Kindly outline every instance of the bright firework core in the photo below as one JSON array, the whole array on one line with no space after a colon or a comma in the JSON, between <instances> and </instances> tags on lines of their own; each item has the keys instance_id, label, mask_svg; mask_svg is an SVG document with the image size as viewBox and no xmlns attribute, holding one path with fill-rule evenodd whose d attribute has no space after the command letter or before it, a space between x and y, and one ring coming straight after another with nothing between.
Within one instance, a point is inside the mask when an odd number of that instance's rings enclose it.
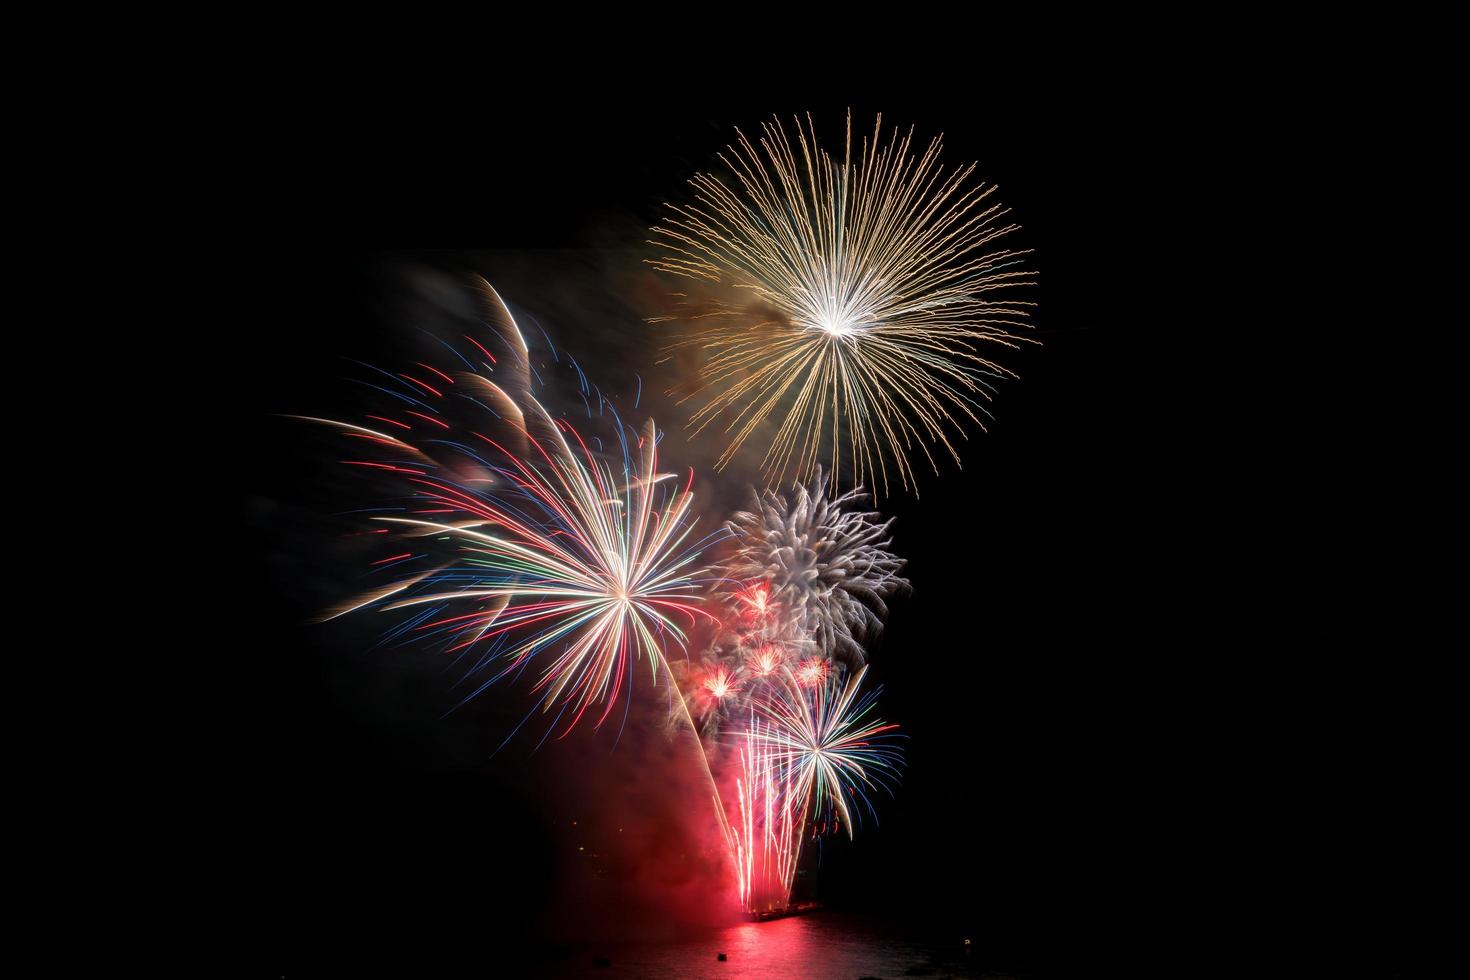
<instances>
[{"instance_id":1,"label":"bright firework core","mask_svg":"<svg viewBox=\"0 0 1470 980\"><path fill-rule=\"evenodd\" d=\"M830 670L830 664L826 661L812 659L800 663L796 668L795 675L800 684L811 685L819 683L825 680Z\"/></svg>"},{"instance_id":2,"label":"bright firework core","mask_svg":"<svg viewBox=\"0 0 1470 980\"><path fill-rule=\"evenodd\" d=\"M770 598L769 593L769 585L761 584L740 593L739 597L749 608L751 614L757 617L764 617L768 611Z\"/></svg>"},{"instance_id":3,"label":"bright firework core","mask_svg":"<svg viewBox=\"0 0 1470 980\"><path fill-rule=\"evenodd\" d=\"M846 337L856 334L859 330L858 324L839 316L824 317L815 323L815 328L826 333L834 338Z\"/></svg>"},{"instance_id":4,"label":"bright firework core","mask_svg":"<svg viewBox=\"0 0 1470 980\"><path fill-rule=\"evenodd\" d=\"M731 679L722 667L711 676L705 680L705 686L713 697L717 699L723 698L731 693Z\"/></svg>"},{"instance_id":5,"label":"bright firework core","mask_svg":"<svg viewBox=\"0 0 1470 980\"><path fill-rule=\"evenodd\" d=\"M756 673L763 676L769 674L779 666L782 661L782 657L780 651L774 647L767 645L759 649L750 659L750 665Z\"/></svg>"}]
</instances>

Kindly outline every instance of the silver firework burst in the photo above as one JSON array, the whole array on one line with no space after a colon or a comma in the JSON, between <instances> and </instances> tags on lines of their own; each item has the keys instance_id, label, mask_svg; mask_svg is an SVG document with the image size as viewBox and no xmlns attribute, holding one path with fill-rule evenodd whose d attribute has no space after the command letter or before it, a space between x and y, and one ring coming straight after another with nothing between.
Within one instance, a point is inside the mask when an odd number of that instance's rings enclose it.
<instances>
[{"instance_id":1,"label":"silver firework burst","mask_svg":"<svg viewBox=\"0 0 1470 980\"><path fill-rule=\"evenodd\" d=\"M863 641L880 631L887 609L886 600L909 586L900 573L906 562L889 551L891 519L885 522L878 513L860 509L869 495L861 488L830 498L820 466L809 485L797 485L791 493L764 492L753 494L753 509L735 514L729 524L737 539L739 548L726 565L727 577L741 582L762 581L769 583L771 598L785 609L800 630L809 633L822 651L860 666L865 660Z\"/></svg>"}]
</instances>

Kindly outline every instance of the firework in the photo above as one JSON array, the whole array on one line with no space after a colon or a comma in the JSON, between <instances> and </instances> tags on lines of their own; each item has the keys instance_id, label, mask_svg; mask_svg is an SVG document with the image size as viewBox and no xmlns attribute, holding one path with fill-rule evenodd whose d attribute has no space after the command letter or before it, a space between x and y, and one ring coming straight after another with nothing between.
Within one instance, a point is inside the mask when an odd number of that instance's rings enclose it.
<instances>
[{"instance_id":1,"label":"firework","mask_svg":"<svg viewBox=\"0 0 1470 980\"><path fill-rule=\"evenodd\" d=\"M733 595L736 605L739 619L746 625L763 625L775 615L777 607L771 596L769 582L759 581L745 587L736 588Z\"/></svg>"},{"instance_id":2,"label":"firework","mask_svg":"<svg viewBox=\"0 0 1470 980\"><path fill-rule=\"evenodd\" d=\"M685 668L682 664L675 664L677 675L686 690L685 701L695 706L699 721L699 731L702 736L711 736L722 728L730 714L737 709L742 710L746 694L745 689L747 681L740 667L721 662L708 660Z\"/></svg>"},{"instance_id":3,"label":"firework","mask_svg":"<svg viewBox=\"0 0 1470 980\"><path fill-rule=\"evenodd\" d=\"M739 682L722 666L718 666L711 671L704 681L704 686L712 699L722 700L735 694L739 688Z\"/></svg>"},{"instance_id":4,"label":"firework","mask_svg":"<svg viewBox=\"0 0 1470 980\"><path fill-rule=\"evenodd\" d=\"M780 648L772 644L766 643L757 647L748 657L748 669L757 676L764 677L771 675L784 662L784 657Z\"/></svg>"},{"instance_id":5,"label":"firework","mask_svg":"<svg viewBox=\"0 0 1470 980\"><path fill-rule=\"evenodd\" d=\"M662 668L669 678L670 730L684 723L695 737L717 819L733 860L742 906L752 911L786 904L807 833L855 827L857 809L874 787L890 787L900 760L890 726L869 719L874 695L860 697L862 644L881 624L886 599L906 584L879 515L860 511L861 491L830 499L819 468L812 486L783 495L766 492L718 533L735 538L729 558L714 577L703 578L692 516L692 477L659 472L658 432L651 421L636 432L618 419L616 444L585 439L532 396L529 354L514 319L493 289L483 283L481 319L498 339L498 356L466 334L473 351L446 344L469 372L420 362L404 373L380 372L371 385L396 402L354 422L312 419L331 426L354 451L343 463L391 484L390 505L371 518L386 547L372 569L393 576L326 612L322 620L366 609L399 611L403 617L387 634L394 643L418 637L468 663L472 697L503 678L529 674L541 713L556 712L547 729L569 733L588 715L600 727L621 697L628 704L636 663L645 659L655 682ZM671 657L698 616L713 624L709 648L697 659ZM711 765L711 751L720 746L735 793L728 808Z\"/></svg>"},{"instance_id":6,"label":"firework","mask_svg":"<svg viewBox=\"0 0 1470 980\"><path fill-rule=\"evenodd\" d=\"M738 748L735 808L731 838L740 900L746 911L762 911L787 905L805 837L842 828L852 837L862 808L872 812L871 790L892 791L902 759L894 726L870 717L877 692L859 695L866 667L842 681L828 674L816 685L804 683L796 673L783 668L752 698L748 722L733 738Z\"/></svg>"},{"instance_id":7,"label":"firework","mask_svg":"<svg viewBox=\"0 0 1470 980\"><path fill-rule=\"evenodd\" d=\"M655 678L669 645L684 646L684 626L701 613L702 590L692 577L698 554L690 517L692 472L682 486L658 471L657 431L650 421L636 442L624 441L619 472L594 453L565 421L553 419L530 394L514 363L526 350L511 316L486 284L495 302L487 321L510 340L511 362L502 372L519 398L479 373L452 375L421 364L435 384L404 373L418 404L434 414L406 410L405 421L378 415L382 423L410 432L418 419L433 424L421 444L356 425L331 423L394 458L344 461L407 482L414 516L379 516L374 519L429 545L384 560L397 564L431 558L441 564L332 610L333 615L375 605L388 611L428 607L409 623L413 632L443 640L448 650L481 665L499 665L484 687L535 662L541 668L533 689L544 711L559 709L569 731L597 704L599 726L630 683L633 661L646 658ZM449 393L463 394L497 419L495 438L474 428L462 434L452 430ZM455 465L435 461L447 445Z\"/></svg>"},{"instance_id":8,"label":"firework","mask_svg":"<svg viewBox=\"0 0 1470 980\"><path fill-rule=\"evenodd\" d=\"M718 463L722 468L763 425L773 427L761 465L769 485L805 479L825 455L834 482L845 468L855 486L875 476L887 494L891 466L905 490L914 480L909 458L920 451L938 472L931 448L938 443L959 464L951 435L963 436L965 419L983 429L993 381L1013 373L985 355L987 348L1019 346L1032 304L1012 297L1014 289L1034 284L1022 263L1027 251L1004 248L998 242L1018 227L1005 221L1008 210L992 199L995 186L972 180L974 164L947 170L940 163L941 137L919 155L911 153L912 133L883 135L881 115L853 158L851 115L840 163L819 146L811 119L795 121L795 142L779 119L763 124L759 150L743 133L722 157L729 177L698 173L691 181L694 203L676 206L652 234L666 255L651 262L659 270L716 290L707 300L686 299L683 311L658 320L682 320L689 332L669 349L696 348L706 355L699 381L681 394L703 402L689 422L697 432L720 420L730 441Z\"/></svg>"},{"instance_id":9,"label":"firework","mask_svg":"<svg viewBox=\"0 0 1470 980\"><path fill-rule=\"evenodd\" d=\"M462 559L424 581L426 592L392 602L388 610L434 603L455 614L425 622L419 629L448 628L458 640L453 651L524 629L526 635L503 653L509 673L537 654L550 653L536 685L546 710L559 703L572 709L571 728L595 702L606 704L597 724L601 725L627 681L632 659L645 656L656 675L667 642L683 645L685 636L675 614L692 620L702 597L689 576L697 553L689 547L688 485L655 502L656 435L650 428L643 441L641 474L619 495L609 467L587 454L586 462L569 452L541 450L537 463L512 457L501 473L519 488L521 509L469 489L426 478L419 480L424 498L464 518L456 521L385 517L377 519L459 542ZM477 607L465 614L453 611L466 606Z\"/></svg>"},{"instance_id":10,"label":"firework","mask_svg":"<svg viewBox=\"0 0 1470 980\"><path fill-rule=\"evenodd\" d=\"M795 678L802 686L807 687L815 686L824 682L830 674L831 662L818 658L812 658L800 662L793 671Z\"/></svg>"},{"instance_id":11,"label":"firework","mask_svg":"<svg viewBox=\"0 0 1470 980\"><path fill-rule=\"evenodd\" d=\"M869 813L874 813L868 791L881 788L891 793L903 757L893 734L898 726L870 718L878 692L858 695L868 667L862 667L844 681L833 680L813 686L802 686L794 674L785 674L786 684L753 702L758 717L748 736L760 747L785 793L827 826L843 826L852 837L856 824L853 802L860 802Z\"/></svg>"},{"instance_id":12,"label":"firework","mask_svg":"<svg viewBox=\"0 0 1470 980\"><path fill-rule=\"evenodd\" d=\"M882 523L878 514L857 509L867 496L859 489L831 499L819 468L810 486L798 486L793 495L768 491L753 495L752 511L737 513L730 522L739 546L725 568L728 578L759 581L762 607L775 606L794 619L796 628L811 635L822 653L840 655L857 664L864 660L862 640L880 630L887 608L885 600L908 585L899 573L905 564L888 550L891 521Z\"/></svg>"},{"instance_id":13,"label":"firework","mask_svg":"<svg viewBox=\"0 0 1470 980\"><path fill-rule=\"evenodd\" d=\"M738 774L735 781L737 809L734 838L738 891L742 907L749 912L765 911L786 906L800 854L807 800L800 797L792 783L792 772L777 764L777 752L763 722L753 716L740 744Z\"/></svg>"}]
</instances>

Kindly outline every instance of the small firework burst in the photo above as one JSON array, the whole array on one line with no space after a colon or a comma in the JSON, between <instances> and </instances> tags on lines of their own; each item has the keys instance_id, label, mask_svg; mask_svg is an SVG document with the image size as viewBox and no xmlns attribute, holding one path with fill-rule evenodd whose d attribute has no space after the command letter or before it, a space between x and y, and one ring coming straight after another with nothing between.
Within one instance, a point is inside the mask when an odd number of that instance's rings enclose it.
<instances>
[{"instance_id":1,"label":"small firework burst","mask_svg":"<svg viewBox=\"0 0 1470 980\"><path fill-rule=\"evenodd\" d=\"M908 586L899 574L905 563L889 550L891 521L881 522L880 515L857 508L867 497L860 489L829 499L820 467L810 486L798 486L792 495L768 491L754 496L752 511L737 513L729 524L736 536L738 549L727 565L726 574L732 579L765 583L769 593L763 602L776 604L787 610L800 630L812 636L820 650L839 655L858 665L865 661L862 640L879 632L887 608L885 600Z\"/></svg>"},{"instance_id":2,"label":"small firework burst","mask_svg":"<svg viewBox=\"0 0 1470 980\"><path fill-rule=\"evenodd\" d=\"M775 614L775 604L772 600L769 582L759 581L736 590L734 596L739 614L746 623L762 623Z\"/></svg>"},{"instance_id":3,"label":"small firework burst","mask_svg":"<svg viewBox=\"0 0 1470 980\"><path fill-rule=\"evenodd\" d=\"M796 679L803 687L811 687L825 682L831 671L831 662L817 658L810 658L797 664L793 672Z\"/></svg>"},{"instance_id":4,"label":"small firework burst","mask_svg":"<svg viewBox=\"0 0 1470 980\"><path fill-rule=\"evenodd\" d=\"M758 677L765 677L770 675L781 666L785 659L782 651L778 646L768 643L762 643L749 654L747 661L749 670Z\"/></svg>"},{"instance_id":5,"label":"small firework burst","mask_svg":"<svg viewBox=\"0 0 1470 980\"><path fill-rule=\"evenodd\" d=\"M861 686L868 667L860 668L844 681L833 678L822 684L803 689L791 674L785 690L779 688L754 702L758 724L751 725L752 737L769 751L769 759L791 795L810 804L810 813L828 827L843 826L852 837L858 817L852 804L858 801L870 814L874 812L869 792L877 788L892 793L903 758L895 726L871 717L878 691L861 694Z\"/></svg>"},{"instance_id":6,"label":"small firework burst","mask_svg":"<svg viewBox=\"0 0 1470 980\"><path fill-rule=\"evenodd\" d=\"M740 686L736 675L727 670L724 666L720 665L713 668L704 680L703 685L710 697L718 701L726 698L736 693Z\"/></svg>"}]
</instances>

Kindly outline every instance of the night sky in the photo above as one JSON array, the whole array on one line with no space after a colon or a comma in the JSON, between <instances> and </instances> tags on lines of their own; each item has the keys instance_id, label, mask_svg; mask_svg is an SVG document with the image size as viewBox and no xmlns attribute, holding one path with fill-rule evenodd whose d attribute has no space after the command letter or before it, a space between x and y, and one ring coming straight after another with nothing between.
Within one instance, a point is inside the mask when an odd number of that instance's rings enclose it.
<instances>
[{"instance_id":1,"label":"night sky","mask_svg":"<svg viewBox=\"0 0 1470 980\"><path fill-rule=\"evenodd\" d=\"M565 349L584 347L613 387L655 356L656 338L604 286L638 282L642 230L732 135L775 112L812 111L831 134L845 111L945 134L947 162L976 160L1022 227L1014 242L1034 250L1037 347L1007 356L1021 380L1000 384L991 427L962 446L964 467L921 476L921 495L884 500L914 591L897 602L872 660L885 714L907 731L909 764L897 797L879 802L881 824L824 852L819 895L829 905L938 934L978 936L995 968L1064 976L1102 961L1193 973L1247 963L1309 934L1323 918L1357 922L1360 960L1379 968L1401 956L1405 920L1396 861L1382 841L1403 829L1399 800L1419 776L1413 765L1415 678L1401 650L1380 645L1376 608L1357 577L1368 547L1358 509L1372 446L1383 439L1351 390L1352 345L1281 270L1292 248L1291 180L1280 181L1279 140L1294 124L1241 104L1226 87L1193 82L1166 98L1145 77L1074 87L1065 98L882 84L683 101L593 93L574 105L487 104L481 116L388 100L348 119L289 125L309 151L272 158L283 224L233 271L261 300L249 333L231 343L241 426L246 612L230 631L252 707L238 734L252 761L235 814L245 890L260 921L260 960L306 970L325 962L458 961L536 940L577 939L570 820L620 810L607 796L579 797L579 769L600 744L533 747L532 735L491 756L519 715L514 699L493 695L449 715L451 680L426 652L369 650L378 624L302 625L332 594L331 495L318 445L273 413L330 414L342 401L342 356L391 360L404 269L486 274L517 310L532 310ZM586 339L567 308L608 312Z\"/></svg>"}]
</instances>

